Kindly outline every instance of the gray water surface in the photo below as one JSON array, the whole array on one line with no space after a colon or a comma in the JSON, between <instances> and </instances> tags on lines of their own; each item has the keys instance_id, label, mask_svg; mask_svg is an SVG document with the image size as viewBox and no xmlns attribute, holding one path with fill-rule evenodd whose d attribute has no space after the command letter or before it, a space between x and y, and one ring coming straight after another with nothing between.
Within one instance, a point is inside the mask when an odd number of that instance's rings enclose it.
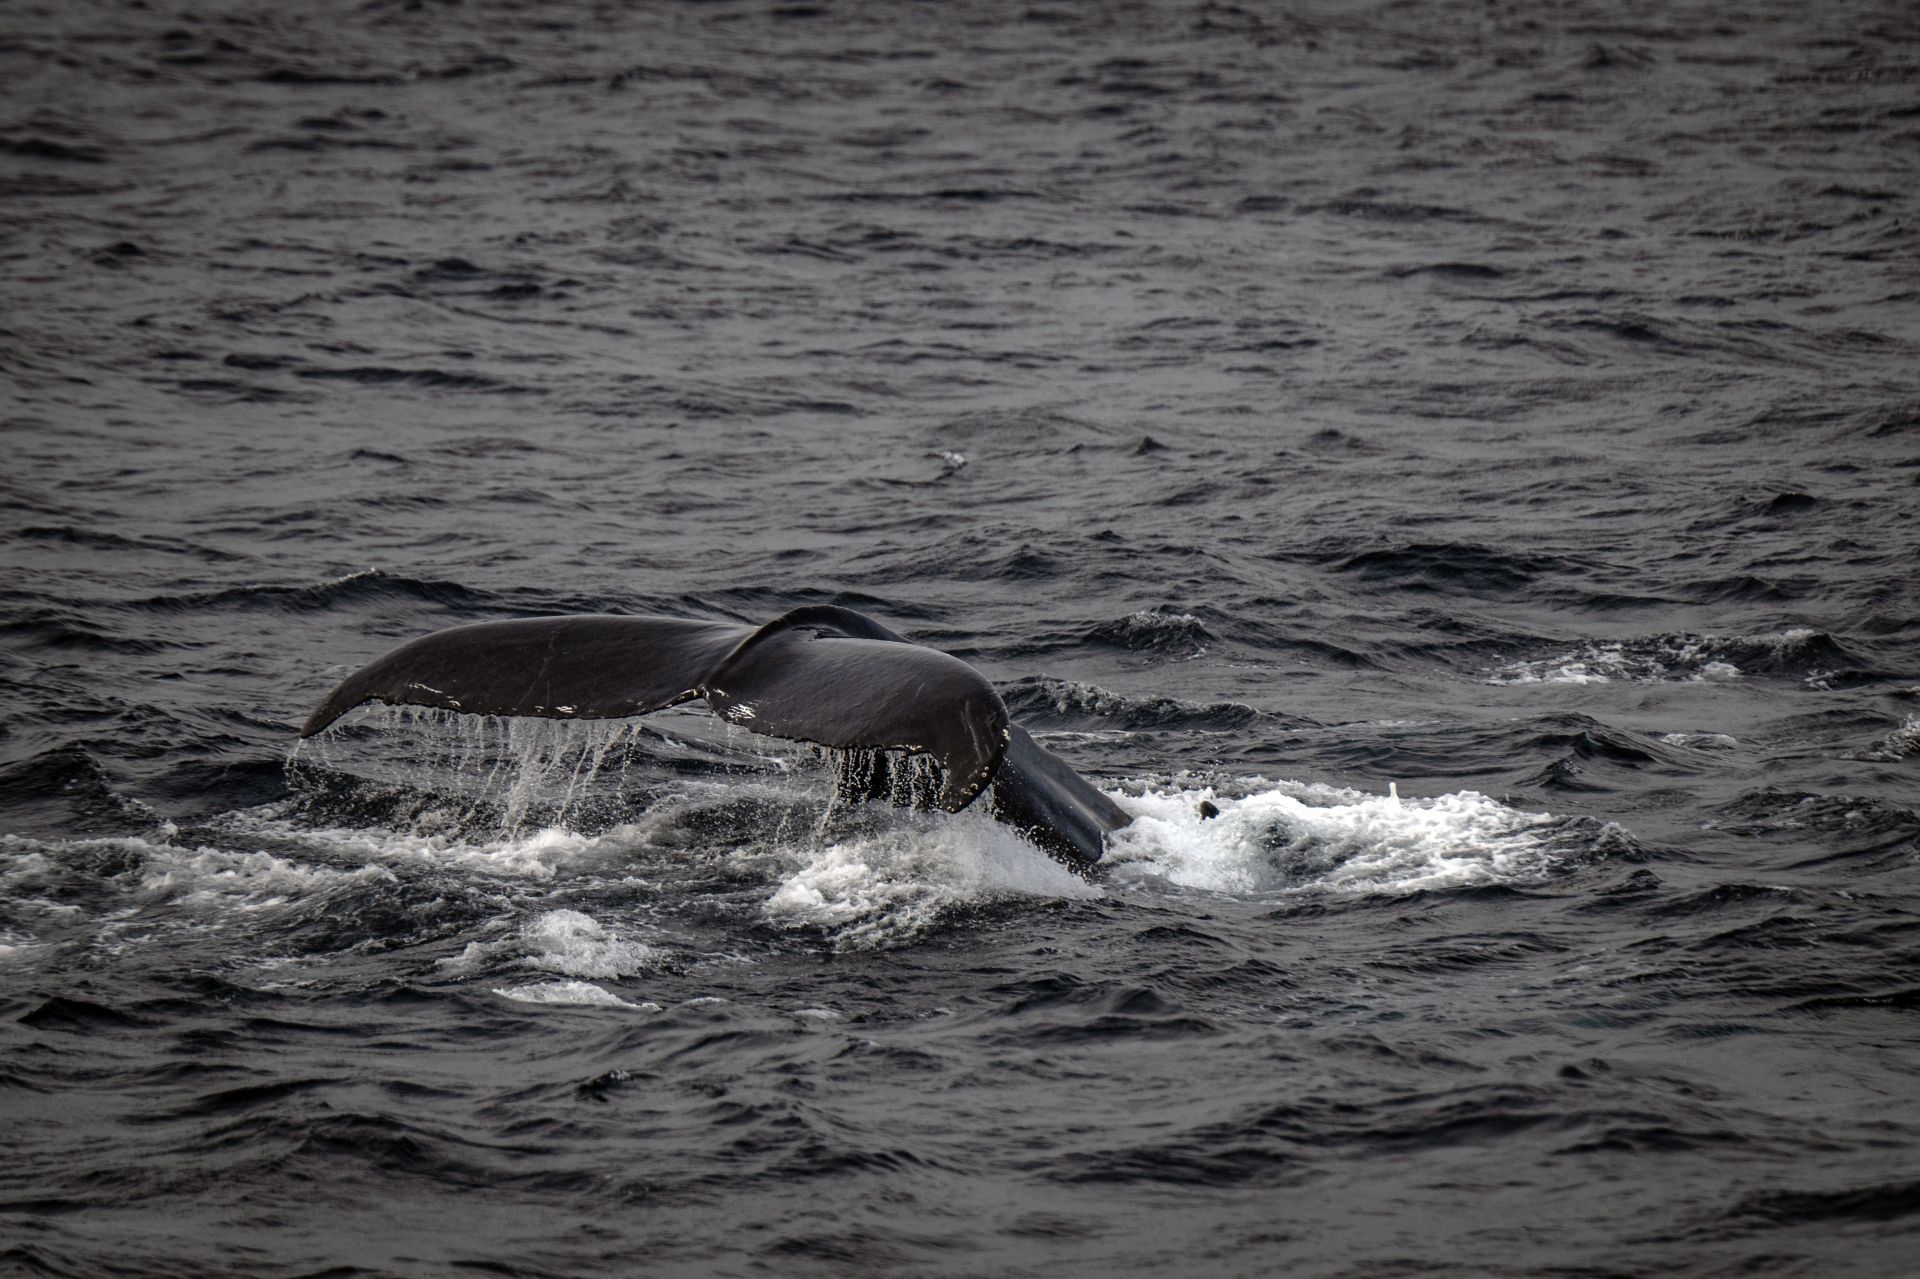
<instances>
[{"instance_id":1,"label":"gray water surface","mask_svg":"<svg viewBox=\"0 0 1920 1279\"><path fill-rule=\"evenodd\" d=\"M0 1270L46 1276L1120 1275L1907 1275L1920 1240L1920 267L1920 25L1910 4L757 4L76 2L0 12L0 547ZM409 637L481 618L612 611L756 622L813 602L844 604L978 666L1025 725L1136 815L1089 880L986 819L837 804L816 757L689 712L595 726L370 710L293 753L298 724L343 675Z\"/></svg>"}]
</instances>

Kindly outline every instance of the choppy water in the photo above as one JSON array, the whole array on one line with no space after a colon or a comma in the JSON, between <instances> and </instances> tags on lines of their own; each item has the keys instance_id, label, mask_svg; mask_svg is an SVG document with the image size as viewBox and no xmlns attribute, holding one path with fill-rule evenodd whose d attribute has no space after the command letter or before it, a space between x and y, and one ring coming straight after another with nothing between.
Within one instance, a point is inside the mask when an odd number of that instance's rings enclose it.
<instances>
[{"instance_id":1,"label":"choppy water","mask_svg":"<svg viewBox=\"0 0 1920 1279\"><path fill-rule=\"evenodd\" d=\"M0 10L0 345L7 567L0 637L0 1269L40 1275L1907 1275L1920 1231L1920 25L1910 4L641 4L45 3ZM1089 882L987 821L834 806L819 762L694 714L571 728L372 711L289 757L297 724L339 676L403 638L468 619L620 610L756 621L816 600L850 605L979 666L1029 727L1137 814Z\"/></svg>"}]
</instances>

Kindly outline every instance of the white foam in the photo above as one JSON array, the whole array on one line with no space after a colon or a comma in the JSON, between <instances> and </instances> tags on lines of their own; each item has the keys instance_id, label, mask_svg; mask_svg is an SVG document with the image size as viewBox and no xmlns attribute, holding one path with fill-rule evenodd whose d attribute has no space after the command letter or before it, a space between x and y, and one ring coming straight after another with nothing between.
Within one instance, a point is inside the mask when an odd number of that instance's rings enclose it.
<instances>
[{"instance_id":1,"label":"white foam","mask_svg":"<svg viewBox=\"0 0 1920 1279\"><path fill-rule=\"evenodd\" d=\"M1403 799L1317 785L1254 780L1259 788L1239 798L1220 796L1213 788L1150 790L1140 797L1116 797L1135 815L1132 824L1111 835L1108 859L1118 876L1156 878L1181 887L1242 895L1287 893L1390 894L1531 880L1545 873L1555 860L1544 837L1555 820L1546 815L1516 811L1476 792L1463 791L1427 799ZM1202 818L1197 808L1203 799L1218 808L1218 817Z\"/></svg>"},{"instance_id":2,"label":"white foam","mask_svg":"<svg viewBox=\"0 0 1920 1279\"><path fill-rule=\"evenodd\" d=\"M494 941L470 941L459 956L439 961L440 967L453 976L475 974L496 959L511 958L528 967L578 978L610 978L631 976L660 968L668 952L647 943L620 938L591 916L573 909L550 910L524 923L514 936Z\"/></svg>"},{"instance_id":3,"label":"white foam","mask_svg":"<svg viewBox=\"0 0 1920 1279\"><path fill-rule=\"evenodd\" d=\"M877 832L836 842L806 853L806 862L786 877L763 907L769 921L792 927L817 927L832 930L838 946L850 948L896 944L921 932L952 906L1016 897L1097 898L1101 891L1039 852L1011 830L973 807L957 815L906 817Z\"/></svg>"},{"instance_id":4,"label":"white foam","mask_svg":"<svg viewBox=\"0 0 1920 1279\"><path fill-rule=\"evenodd\" d=\"M370 864L346 869L290 860L260 851L244 852L201 848L183 850L164 845L146 845L147 860L141 882L143 892L170 899L174 904L245 911L269 909L319 893L343 883L395 882L395 875L384 866Z\"/></svg>"},{"instance_id":5,"label":"white foam","mask_svg":"<svg viewBox=\"0 0 1920 1279\"><path fill-rule=\"evenodd\" d=\"M0 883L11 897L26 889L44 884L56 876L60 866L42 851L47 846L42 842L15 835L0 835Z\"/></svg>"},{"instance_id":6,"label":"white foam","mask_svg":"<svg viewBox=\"0 0 1920 1279\"><path fill-rule=\"evenodd\" d=\"M561 909L547 912L523 928L522 940L529 948L528 962L535 967L576 977L612 977L627 976L658 967L666 952L644 943L624 940L610 933L601 923L581 912Z\"/></svg>"},{"instance_id":7,"label":"white foam","mask_svg":"<svg viewBox=\"0 0 1920 1279\"><path fill-rule=\"evenodd\" d=\"M233 822L237 833L264 836L274 841L310 850L332 861L350 858L381 864L412 862L463 868L506 878L550 880L562 872L626 858L631 846L631 828L620 827L588 836L556 826L482 839L424 829L404 830L299 826L287 819L256 812Z\"/></svg>"},{"instance_id":8,"label":"white foam","mask_svg":"<svg viewBox=\"0 0 1920 1279\"><path fill-rule=\"evenodd\" d=\"M47 856L43 849L56 848L64 858L108 851L134 854L139 869L138 891L149 898L166 898L172 905L246 911L272 908L347 884L395 881L392 872L380 865L343 866L294 860L263 851L241 851L200 846L182 847L169 843L162 839L128 836L40 843L15 836L0 836L0 883L15 906L24 903L63 913L76 913L82 909L74 904L34 901L32 891L67 873L64 862Z\"/></svg>"},{"instance_id":9,"label":"white foam","mask_svg":"<svg viewBox=\"0 0 1920 1279\"><path fill-rule=\"evenodd\" d=\"M651 1002L633 1003L591 982L575 980L536 983L493 989L494 994L519 1002L546 1005L614 1007L651 1012L660 1011L660 1005Z\"/></svg>"}]
</instances>

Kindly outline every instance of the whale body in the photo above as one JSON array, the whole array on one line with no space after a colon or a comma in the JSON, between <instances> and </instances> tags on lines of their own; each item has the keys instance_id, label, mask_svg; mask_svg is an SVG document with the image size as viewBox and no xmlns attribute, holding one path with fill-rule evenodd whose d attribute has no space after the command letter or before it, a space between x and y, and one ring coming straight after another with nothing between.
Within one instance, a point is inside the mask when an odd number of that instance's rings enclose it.
<instances>
[{"instance_id":1,"label":"whale body","mask_svg":"<svg viewBox=\"0 0 1920 1279\"><path fill-rule=\"evenodd\" d=\"M756 733L834 748L842 753L839 786L844 795L961 810L983 797L991 814L1055 857L1082 871L1100 861L1106 834L1129 823L1130 815L1010 719L1004 703L985 676L952 655L911 642L856 610L812 604L792 610L762 626L650 616L598 615L543 617L469 624L429 634L393 650L350 675L316 708L299 733L310 738L365 701L426 706L467 714L574 719L625 718L702 698L724 720ZM900 762L921 755L938 766L938 783L926 794Z\"/></svg>"}]
</instances>

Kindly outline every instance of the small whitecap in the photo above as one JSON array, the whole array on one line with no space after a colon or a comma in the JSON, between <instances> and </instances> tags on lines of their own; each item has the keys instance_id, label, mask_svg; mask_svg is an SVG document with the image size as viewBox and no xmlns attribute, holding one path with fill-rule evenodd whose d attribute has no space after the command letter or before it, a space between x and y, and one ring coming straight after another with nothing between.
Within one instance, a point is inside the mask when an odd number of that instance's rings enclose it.
<instances>
[{"instance_id":1,"label":"small whitecap","mask_svg":"<svg viewBox=\"0 0 1920 1279\"><path fill-rule=\"evenodd\" d=\"M513 1001L533 1004L571 1006L613 1007L652 1012L660 1011L660 1006L651 1002L633 1003L591 982L575 980L534 983L493 989L493 993Z\"/></svg>"},{"instance_id":2,"label":"small whitecap","mask_svg":"<svg viewBox=\"0 0 1920 1279\"><path fill-rule=\"evenodd\" d=\"M527 962L534 967L575 977L610 977L629 976L658 966L665 953L653 946L617 937L589 915L571 909L548 911L523 927L520 940L527 952Z\"/></svg>"},{"instance_id":3,"label":"small whitecap","mask_svg":"<svg viewBox=\"0 0 1920 1279\"><path fill-rule=\"evenodd\" d=\"M1659 740L1666 744L1694 749L1709 750L1724 750L1736 748L1739 744L1738 739L1730 735L1721 733L1685 732L1675 732L1662 735Z\"/></svg>"},{"instance_id":4,"label":"small whitecap","mask_svg":"<svg viewBox=\"0 0 1920 1279\"><path fill-rule=\"evenodd\" d=\"M825 1022L834 1022L843 1020L843 1015L835 1010L825 1008L811 1007L793 1010L793 1015L803 1019Z\"/></svg>"},{"instance_id":5,"label":"small whitecap","mask_svg":"<svg viewBox=\"0 0 1920 1279\"><path fill-rule=\"evenodd\" d=\"M475 941L466 944L460 955L436 960L435 965L450 976L469 976L479 971L490 957L500 949L501 944Z\"/></svg>"}]
</instances>

